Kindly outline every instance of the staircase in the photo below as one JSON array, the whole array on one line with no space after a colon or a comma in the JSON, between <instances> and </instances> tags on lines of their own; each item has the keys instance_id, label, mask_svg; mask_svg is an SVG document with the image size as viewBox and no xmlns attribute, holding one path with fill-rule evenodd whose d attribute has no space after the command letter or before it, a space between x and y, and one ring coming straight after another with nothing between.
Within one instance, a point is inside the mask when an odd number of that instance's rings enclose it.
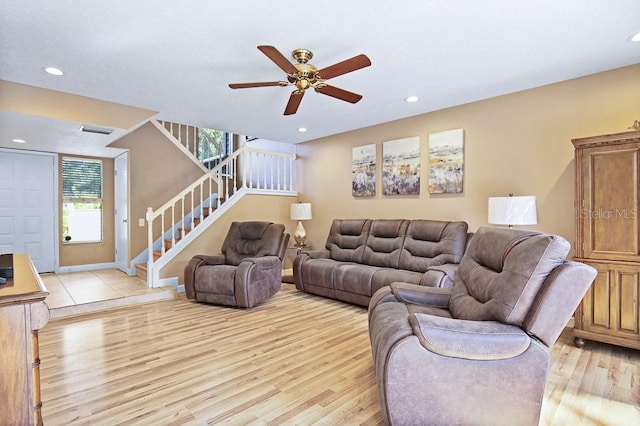
<instances>
[{"instance_id":1,"label":"staircase","mask_svg":"<svg viewBox=\"0 0 640 426\"><path fill-rule=\"evenodd\" d=\"M260 194L295 195L293 180L295 154L276 152L250 148L245 145L226 158L158 209L148 208L146 216L148 235L147 264L136 264L136 275L146 278L149 287L158 287L168 284L160 279L159 271L239 199L247 193Z\"/></svg>"},{"instance_id":2,"label":"staircase","mask_svg":"<svg viewBox=\"0 0 640 426\"><path fill-rule=\"evenodd\" d=\"M146 263L140 263L135 265L135 275L144 281L148 281L148 269ZM175 239L175 244L179 243L183 235L186 236L191 232L192 228L186 228L178 227ZM173 247L174 243L174 239L165 238L163 241L165 253ZM153 261L156 262L162 255L162 251L158 250L153 250ZM217 209L215 208L210 209L206 206L203 212L204 220L210 215L209 211L214 211ZM194 227L197 227L202 221L199 216L193 219Z\"/></svg>"}]
</instances>

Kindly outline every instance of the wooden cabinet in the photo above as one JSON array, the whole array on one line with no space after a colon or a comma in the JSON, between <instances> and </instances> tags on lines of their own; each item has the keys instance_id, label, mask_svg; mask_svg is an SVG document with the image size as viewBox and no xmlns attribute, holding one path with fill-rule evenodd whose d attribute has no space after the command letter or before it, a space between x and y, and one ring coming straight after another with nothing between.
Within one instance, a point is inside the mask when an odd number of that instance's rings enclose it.
<instances>
[{"instance_id":1,"label":"wooden cabinet","mask_svg":"<svg viewBox=\"0 0 640 426\"><path fill-rule=\"evenodd\" d=\"M49 320L49 310L44 300L48 294L29 257L25 254L15 254L13 257L14 277L0 287L0 425L42 425L40 386L38 332Z\"/></svg>"},{"instance_id":2,"label":"wooden cabinet","mask_svg":"<svg viewBox=\"0 0 640 426\"><path fill-rule=\"evenodd\" d=\"M640 179L640 132L634 131L617 134L577 139L572 140L575 150L575 164L576 260L589 264L598 270L598 275L576 312L574 332L576 346L582 346L587 339L640 349L640 229L638 216Z\"/></svg>"}]
</instances>

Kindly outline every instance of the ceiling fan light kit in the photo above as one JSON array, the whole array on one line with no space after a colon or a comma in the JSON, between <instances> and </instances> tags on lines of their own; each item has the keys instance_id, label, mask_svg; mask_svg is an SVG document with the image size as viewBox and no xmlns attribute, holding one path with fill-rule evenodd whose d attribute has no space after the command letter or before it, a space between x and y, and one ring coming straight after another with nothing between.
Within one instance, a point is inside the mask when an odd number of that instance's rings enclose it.
<instances>
[{"instance_id":1,"label":"ceiling fan light kit","mask_svg":"<svg viewBox=\"0 0 640 426\"><path fill-rule=\"evenodd\" d=\"M297 49L292 52L293 57L298 63L292 63L273 46L263 45L257 48L287 74L287 81L277 81L246 83L233 83L228 85L232 89L277 86L295 86L296 88L291 94L283 115L291 115L296 113L306 90L311 87L317 92L334 98L355 104L362 99L361 95L324 83L329 79L372 65L367 55L361 54L319 70L309 62L314 55L309 49Z\"/></svg>"}]
</instances>

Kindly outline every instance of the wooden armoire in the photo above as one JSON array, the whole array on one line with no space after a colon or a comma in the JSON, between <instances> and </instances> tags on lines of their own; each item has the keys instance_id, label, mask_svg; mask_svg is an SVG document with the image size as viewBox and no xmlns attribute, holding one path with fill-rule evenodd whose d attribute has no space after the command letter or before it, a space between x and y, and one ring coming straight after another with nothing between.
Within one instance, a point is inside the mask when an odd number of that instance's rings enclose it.
<instances>
[{"instance_id":1,"label":"wooden armoire","mask_svg":"<svg viewBox=\"0 0 640 426\"><path fill-rule=\"evenodd\" d=\"M591 265L598 270L597 277L578 308L575 315L574 342L580 348L586 339L633 348L640 350L640 229L638 216L640 181L640 130L622 133L575 139L571 140L575 149L575 203L576 223L575 260Z\"/></svg>"}]
</instances>

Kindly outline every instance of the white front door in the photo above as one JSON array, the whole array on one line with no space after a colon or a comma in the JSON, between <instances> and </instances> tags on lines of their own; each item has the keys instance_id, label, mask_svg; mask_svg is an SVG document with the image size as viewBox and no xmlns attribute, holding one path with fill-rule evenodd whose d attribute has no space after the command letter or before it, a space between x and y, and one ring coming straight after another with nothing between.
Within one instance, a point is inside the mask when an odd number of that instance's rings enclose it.
<instances>
[{"instance_id":1,"label":"white front door","mask_svg":"<svg viewBox=\"0 0 640 426\"><path fill-rule=\"evenodd\" d=\"M128 154L125 153L115 158L115 182L114 186L115 190L115 203L116 209L115 213L116 251L115 256L117 268L122 271L128 273L128 191Z\"/></svg>"},{"instance_id":2,"label":"white front door","mask_svg":"<svg viewBox=\"0 0 640 426\"><path fill-rule=\"evenodd\" d=\"M28 253L38 273L55 271L55 242L57 212L56 208L57 166L56 168L57 156L52 154L29 153L20 151L0 150L0 253Z\"/></svg>"}]
</instances>

